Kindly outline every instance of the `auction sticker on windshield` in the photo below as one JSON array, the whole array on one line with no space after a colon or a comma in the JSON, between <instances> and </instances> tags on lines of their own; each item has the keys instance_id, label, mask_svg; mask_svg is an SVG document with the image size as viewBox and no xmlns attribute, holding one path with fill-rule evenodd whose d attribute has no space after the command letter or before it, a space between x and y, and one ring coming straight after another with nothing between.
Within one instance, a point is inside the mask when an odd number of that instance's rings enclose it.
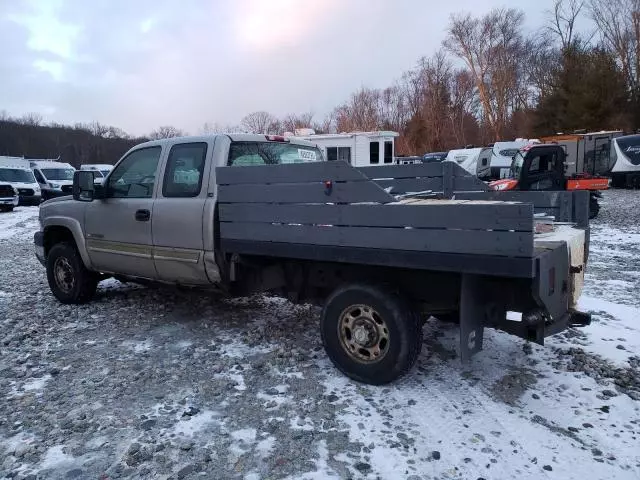
<instances>
[{"instance_id":1,"label":"auction sticker on windshield","mask_svg":"<svg viewBox=\"0 0 640 480\"><path fill-rule=\"evenodd\" d=\"M312 150L300 149L298 149L298 155L301 160L308 161L316 161L316 152Z\"/></svg>"}]
</instances>

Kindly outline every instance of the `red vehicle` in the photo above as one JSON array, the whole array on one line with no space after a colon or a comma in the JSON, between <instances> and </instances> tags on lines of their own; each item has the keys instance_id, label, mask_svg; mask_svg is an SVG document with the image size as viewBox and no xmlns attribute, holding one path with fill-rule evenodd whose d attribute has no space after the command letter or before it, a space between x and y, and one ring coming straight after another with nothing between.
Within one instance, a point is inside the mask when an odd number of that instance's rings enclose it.
<instances>
[{"instance_id":1,"label":"red vehicle","mask_svg":"<svg viewBox=\"0 0 640 480\"><path fill-rule=\"evenodd\" d=\"M601 195L599 191L609 189L609 179L605 177L592 175L584 173L567 175L565 166L566 156L564 149L556 144L533 144L523 148L514 156L510 170L510 174L508 178L494 181L489 183L490 188L497 191L542 191L587 190L591 192L589 208L591 218L595 218L599 211L598 199Z\"/></svg>"}]
</instances>

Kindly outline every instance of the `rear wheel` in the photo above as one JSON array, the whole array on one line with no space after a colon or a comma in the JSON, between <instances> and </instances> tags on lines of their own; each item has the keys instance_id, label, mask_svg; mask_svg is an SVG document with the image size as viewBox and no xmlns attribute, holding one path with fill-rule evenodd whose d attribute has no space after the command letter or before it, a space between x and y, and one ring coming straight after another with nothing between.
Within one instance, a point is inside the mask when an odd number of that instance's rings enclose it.
<instances>
[{"instance_id":1,"label":"rear wheel","mask_svg":"<svg viewBox=\"0 0 640 480\"><path fill-rule=\"evenodd\" d=\"M378 385L389 383L408 372L415 363L420 352L422 344L422 323L419 315L397 294L388 292L381 288L362 284L352 284L338 289L326 300L321 319L321 331L323 343L327 354L336 367L346 375L358 381L369 384Z\"/></svg>"},{"instance_id":2,"label":"rear wheel","mask_svg":"<svg viewBox=\"0 0 640 480\"><path fill-rule=\"evenodd\" d=\"M47 256L47 277L50 288L55 297L62 303L67 304L78 304L85 303L91 300L96 290L99 279L98 275L86 269L78 252L73 244L66 242L56 244L52 247Z\"/></svg>"}]
</instances>

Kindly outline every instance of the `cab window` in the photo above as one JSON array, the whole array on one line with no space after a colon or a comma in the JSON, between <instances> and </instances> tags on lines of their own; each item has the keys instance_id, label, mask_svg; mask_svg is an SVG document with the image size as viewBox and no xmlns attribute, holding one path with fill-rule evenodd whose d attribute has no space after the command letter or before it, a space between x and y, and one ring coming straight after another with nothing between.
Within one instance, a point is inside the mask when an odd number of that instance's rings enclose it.
<instances>
[{"instance_id":1,"label":"cab window","mask_svg":"<svg viewBox=\"0 0 640 480\"><path fill-rule=\"evenodd\" d=\"M176 144L171 149L165 170L163 182L162 193L163 197L196 197L200 193L207 150L207 143L186 143L184 144Z\"/></svg>"},{"instance_id":2,"label":"cab window","mask_svg":"<svg viewBox=\"0 0 640 480\"><path fill-rule=\"evenodd\" d=\"M155 146L136 150L123 159L113 171L108 180L107 195L113 198L152 198L157 170L161 152L161 146Z\"/></svg>"}]
</instances>

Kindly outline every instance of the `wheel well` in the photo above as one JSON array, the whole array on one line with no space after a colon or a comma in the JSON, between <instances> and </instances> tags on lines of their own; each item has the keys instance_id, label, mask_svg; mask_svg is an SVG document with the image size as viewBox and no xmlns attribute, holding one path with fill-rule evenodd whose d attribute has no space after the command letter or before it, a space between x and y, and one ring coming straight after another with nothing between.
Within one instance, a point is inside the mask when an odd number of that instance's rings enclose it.
<instances>
[{"instance_id":1,"label":"wheel well","mask_svg":"<svg viewBox=\"0 0 640 480\"><path fill-rule=\"evenodd\" d=\"M68 228L60 226L52 226L46 228L44 232L44 243L45 255L47 255L52 247L56 244L62 242L69 242L75 245L75 241L72 232Z\"/></svg>"}]
</instances>

